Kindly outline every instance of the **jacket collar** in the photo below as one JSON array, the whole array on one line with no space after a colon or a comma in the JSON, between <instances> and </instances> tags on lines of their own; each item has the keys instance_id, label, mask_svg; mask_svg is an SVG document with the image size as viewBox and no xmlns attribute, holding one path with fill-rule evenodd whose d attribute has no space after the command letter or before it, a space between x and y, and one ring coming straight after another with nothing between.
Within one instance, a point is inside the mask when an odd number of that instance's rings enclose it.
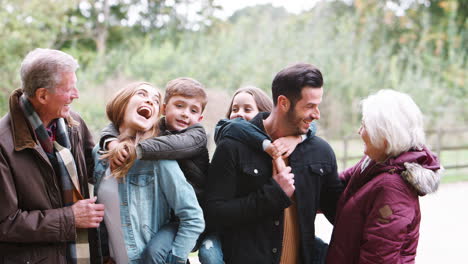
<instances>
[{"instance_id":1,"label":"jacket collar","mask_svg":"<svg viewBox=\"0 0 468 264\"><path fill-rule=\"evenodd\" d=\"M259 128L266 133L266 132L265 128L263 124L263 120L267 118L270 114L269 112L259 112L255 117L250 120L251 123Z\"/></svg>"},{"instance_id":2,"label":"jacket collar","mask_svg":"<svg viewBox=\"0 0 468 264\"><path fill-rule=\"evenodd\" d=\"M20 105L19 100L20 96L24 93L20 88L13 91L10 97L9 101L11 126L12 128L15 151L20 151L27 148L31 148L33 149L37 147L38 143L36 136L29 122L28 122ZM70 114L65 120L69 127L79 124L72 118Z\"/></svg>"},{"instance_id":3,"label":"jacket collar","mask_svg":"<svg viewBox=\"0 0 468 264\"><path fill-rule=\"evenodd\" d=\"M391 157L383 162L376 162L365 157L357 164L355 173L357 177L352 177L352 178L349 184L351 193L355 192L361 187L377 175L384 173L398 174L421 196L435 192L438 188L442 174L444 170L437 156L425 147L418 149L412 149L403 153L396 157Z\"/></svg>"}]
</instances>

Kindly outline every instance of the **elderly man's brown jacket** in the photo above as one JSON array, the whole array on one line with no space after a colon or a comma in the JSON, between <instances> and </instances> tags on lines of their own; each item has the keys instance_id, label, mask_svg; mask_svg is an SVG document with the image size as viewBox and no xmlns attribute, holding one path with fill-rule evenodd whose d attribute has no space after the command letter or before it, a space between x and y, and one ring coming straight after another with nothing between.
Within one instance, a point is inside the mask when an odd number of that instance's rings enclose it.
<instances>
[{"instance_id":1,"label":"elderly man's brown jacket","mask_svg":"<svg viewBox=\"0 0 468 264\"><path fill-rule=\"evenodd\" d=\"M46 154L38 142L29 123L26 119L18 102L22 92L19 88L13 92L10 98L10 111L0 121L0 263L66 263L66 242L75 240L76 234L74 218L71 207L64 207L62 201L60 183ZM89 198L88 183L88 176L91 177L94 166L91 153L94 145L91 135L86 125L77 113L73 113L66 121L71 145L71 151L74 157L83 196ZM89 236L92 262L100 262L95 229L90 229Z\"/></svg>"}]
</instances>

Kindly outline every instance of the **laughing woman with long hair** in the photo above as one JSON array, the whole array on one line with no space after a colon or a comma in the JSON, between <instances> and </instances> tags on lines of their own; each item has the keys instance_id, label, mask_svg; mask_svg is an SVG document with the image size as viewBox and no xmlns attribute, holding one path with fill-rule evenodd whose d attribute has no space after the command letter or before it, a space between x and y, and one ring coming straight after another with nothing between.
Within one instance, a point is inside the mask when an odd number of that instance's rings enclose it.
<instances>
[{"instance_id":1,"label":"laughing woman with long hair","mask_svg":"<svg viewBox=\"0 0 468 264\"><path fill-rule=\"evenodd\" d=\"M193 188L186 180L177 162L173 160L137 160L132 156L123 167L109 168L110 161L119 158L119 149L133 149L140 140L156 136L158 132L158 119L160 115L161 94L149 83L139 82L131 84L117 92L107 105L106 112L109 119L116 127L120 133L118 146L108 153L98 153L99 146L94 149L96 168L94 174L96 182L95 189L99 202L105 205L104 223L108 234L107 242L102 248L109 248L109 256L117 263L149 263L146 258L149 251L156 250L147 244L157 233L160 228L171 220L171 211L180 221L177 233L173 241L172 248L168 256L161 256L161 263L185 263L190 252L193 248L199 235L204 230L204 223L202 211L197 201Z\"/></svg>"}]
</instances>

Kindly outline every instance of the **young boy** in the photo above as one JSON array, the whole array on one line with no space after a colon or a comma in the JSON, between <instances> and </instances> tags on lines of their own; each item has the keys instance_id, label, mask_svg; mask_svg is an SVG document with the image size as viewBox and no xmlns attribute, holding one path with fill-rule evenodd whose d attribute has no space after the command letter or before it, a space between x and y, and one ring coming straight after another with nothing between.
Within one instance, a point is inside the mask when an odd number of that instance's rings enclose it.
<instances>
[{"instance_id":1,"label":"young boy","mask_svg":"<svg viewBox=\"0 0 468 264\"><path fill-rule=\"evenodd\" d=\"M159 120L160 126L160 136L142 141L136 147L136 155L138 159L148 160L165 159L173 159L177 160L188 181L193 185L199 202L203 193L203 189L205 178L209 164L209 156L207 146L207 136L203 126L199 123L203 118L202 114L207 102L207 96L203 85L194 79L183 77L172 80L167 83L162 110L163 117ZM112 149L117 138L118 132L112 123L102 131L100 142L101 149ZM129 153L122 153L120 161L123 161L129 157ZM118 163L113 165L118 166L122 164Z\"/></svg>"},{"instance_id":2,"label":"young boy","mask_svg":"<svg viewBox=\"0 0 468 264\"><path fill-rule=\"evenodd\" d=\"M194 188L198 200L201 205L209 163L209 156L207 146L207 136L203 126L199 123L203 118L202 114L207 102L207 96L203 85L194 79L184 77L172 80L167 83L162 110L163 117L159 120L160 124L160 136L141 141L135 148L135 153L125 152L121 154L118 162L110 166L120 166L122 162L134 154L139 159L147 160L166 159L177 160L179 165L187 180ZM166 228L162 228L149 243L147 248L154 248L153 252L144 252L145 263L158 262L169 254L178 223L169 223ZM102 131L100 142L101 149L112 149L117 142L118 132L112 123Z\"/></svg>"}]
</instances>

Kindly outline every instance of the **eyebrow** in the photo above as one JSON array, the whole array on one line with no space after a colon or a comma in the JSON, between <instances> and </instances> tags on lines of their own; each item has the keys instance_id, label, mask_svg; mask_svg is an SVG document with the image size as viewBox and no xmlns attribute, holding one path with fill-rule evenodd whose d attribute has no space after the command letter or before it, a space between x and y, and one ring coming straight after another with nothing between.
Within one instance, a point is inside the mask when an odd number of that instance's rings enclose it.
<instances>
[{"instance_id":1,"label":"eyebrow","mask_svg":"<svg viewBox=\"0 0 468 264\"><path fill-rule=\"evenodd\" d=\"M138 88L136 92L142 91L143 92L147 95L149 94L148 90L142 88ZM156 92L152 98L157 100L160 100L159 96Z\"/></svg>"}]
</instances>

